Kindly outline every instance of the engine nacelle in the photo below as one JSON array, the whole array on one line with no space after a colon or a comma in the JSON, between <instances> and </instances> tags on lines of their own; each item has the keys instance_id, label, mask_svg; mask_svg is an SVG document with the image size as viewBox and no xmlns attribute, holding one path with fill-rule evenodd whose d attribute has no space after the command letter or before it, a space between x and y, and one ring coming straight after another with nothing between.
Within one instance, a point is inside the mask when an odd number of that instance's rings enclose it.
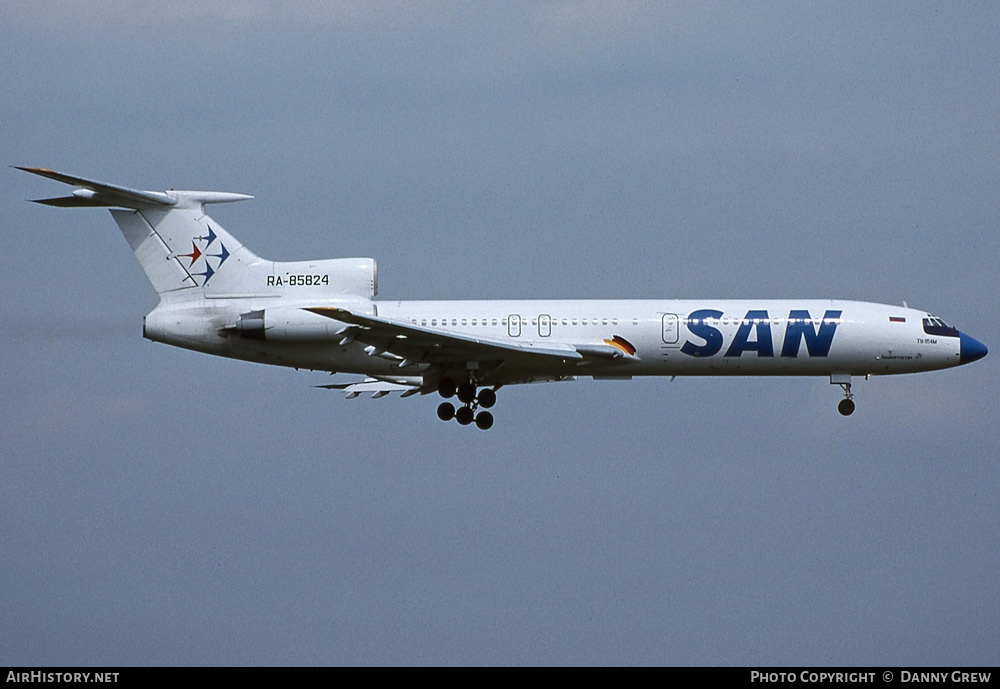
<instances>
[{"instance_id":1,"label":"engine nacelle","mask_svg":"<svg viewBox=\"0 0 1000 689\"><path fill-rule=\"evenodd\" d=\"M278 307L252 311L239 315L233 329L239 336L248 339L278 342L316 343L329 342L340 342L350 325L297 307ZM352 304L352 308L358 308Z\"/></svg>"}]
</instances>

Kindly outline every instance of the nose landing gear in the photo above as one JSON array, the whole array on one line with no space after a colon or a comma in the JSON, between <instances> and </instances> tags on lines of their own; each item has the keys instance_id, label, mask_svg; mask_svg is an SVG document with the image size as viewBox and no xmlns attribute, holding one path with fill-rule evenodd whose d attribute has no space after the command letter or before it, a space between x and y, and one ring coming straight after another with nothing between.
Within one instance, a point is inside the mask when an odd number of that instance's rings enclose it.
<instances>
[{"instance_id":1,"label":"nose landing gear","mask_svg":"<svg viewBox=\"0 0 1000 689\"><path fill-rule=\"evenodd\" d=\"M480 430L488 430L494 425L494 417L489 411L480 411L477 415L476 410L480 408L486 409L492 407L496 401L496 395L494 390L486 388L478 391L474 381L470 380L457 385L453 379L443 378L440 382L438 388L439 394L446 399L456 395L463 406L457 408L450 402L442 402L438 407L437 412L438 418L444 421L456 420L461 425L466 426L474 423Z\"/></svg>"},{"instance_id":2,"label":"nose landing gear","mask_svg":"<svg viewBox=\"0 0 1000 689\"><path fill-rule=\"evenodd\" d=\"M844 392L844 398L838 403L838 410L841 415L846 416L850 416L854 412L856 407L851 390L851 375L833 374L830 379L831 384L835 384L840 385Z\"/></svg>"}]
</instances>

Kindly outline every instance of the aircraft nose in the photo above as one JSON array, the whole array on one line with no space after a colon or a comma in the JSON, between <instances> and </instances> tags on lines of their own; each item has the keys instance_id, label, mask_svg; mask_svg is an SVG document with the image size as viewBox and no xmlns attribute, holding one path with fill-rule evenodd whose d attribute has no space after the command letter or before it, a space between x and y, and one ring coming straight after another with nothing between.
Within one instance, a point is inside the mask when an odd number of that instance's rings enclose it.
<instances>
[{"instance_id":1,"label":"aircraft nose","mask_svg":"<svg viewBox=\"0 0 1000 689\"><path fill-rule=\"evenodd\" d=\"M960 364L966 364L980 359L986 356L988 352L987 346L972 337L960 332Z\"/></svg>"}]
</instances>

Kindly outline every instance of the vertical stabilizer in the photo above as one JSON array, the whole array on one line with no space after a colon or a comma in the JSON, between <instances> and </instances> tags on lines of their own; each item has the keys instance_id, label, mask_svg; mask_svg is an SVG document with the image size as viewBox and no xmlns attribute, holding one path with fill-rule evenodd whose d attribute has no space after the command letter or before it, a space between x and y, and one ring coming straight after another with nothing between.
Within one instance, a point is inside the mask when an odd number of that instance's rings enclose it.
<instances>
[{"instance_id":1,"label":"vertical stabilizer","mask_svg":"<svg viewBox=\"0 0 1000 689\"><path fill-rule=\"evenodd\" d=\"M164 192L138 190L68 175L43 168L22 167L18 169L78 187L69 196L37 200L41 204L59 207L112 207L111 213L157 292L162 295L168 292L180 297L188 290L192 296L236 297L259 293L273 264L260 260L204 212L205 204L239 201L253 198L247 195L221 192L168 190Z\"/></svg>"},{"instance_id":2,"label":"vertical stabilizer","mask_svg":"<svg viewBox=\"0 0 1000 689\"><path fill-rule=\"evenodd\" d=\"M247 195L222 192L169 190L161 192L139 190L69 175L42 168L23 168L18 169L77 187L69 196L36 200L40 204L65 208L107 206L157 293L172 300L205 299L219 300L285 296L304 301L372 299L377 292L377 266L371 258L347 258L277 263L259 258L205 213L205 205L252 199Z\"/></svg>"},{"instance_id":3,"label":"vertical stabilizer","mask_svg":"<svg viewBox=\"0 0 1000 689\"><path fill-rule=\"evenodd\" d=\"M197 207L175 207L167 209L112 210L111 213L157 292L161 294L176 291L203 288L206 293L234 292L243 293L240 264L258 264L260 260L205 213L198 203Z\"/></svg>"}]
</instances>

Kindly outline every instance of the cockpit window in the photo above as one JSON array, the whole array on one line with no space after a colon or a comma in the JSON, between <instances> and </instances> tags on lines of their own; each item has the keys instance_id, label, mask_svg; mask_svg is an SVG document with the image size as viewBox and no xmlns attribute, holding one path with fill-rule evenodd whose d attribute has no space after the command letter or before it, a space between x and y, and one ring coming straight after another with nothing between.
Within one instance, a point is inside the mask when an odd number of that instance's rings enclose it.
<instances>
[{"instance_id":1,"label":"cockpit window","mask_svg":"<svg viewBox=\"0 0 1000 689\"><path fill-rule=\"evenodd\" d=\"M958 330L948 325L942 320L936 317L928 317L923 319L923 329L926 334L931 335L949 337L959 337Z\"/></svg>"}]
</instances>

